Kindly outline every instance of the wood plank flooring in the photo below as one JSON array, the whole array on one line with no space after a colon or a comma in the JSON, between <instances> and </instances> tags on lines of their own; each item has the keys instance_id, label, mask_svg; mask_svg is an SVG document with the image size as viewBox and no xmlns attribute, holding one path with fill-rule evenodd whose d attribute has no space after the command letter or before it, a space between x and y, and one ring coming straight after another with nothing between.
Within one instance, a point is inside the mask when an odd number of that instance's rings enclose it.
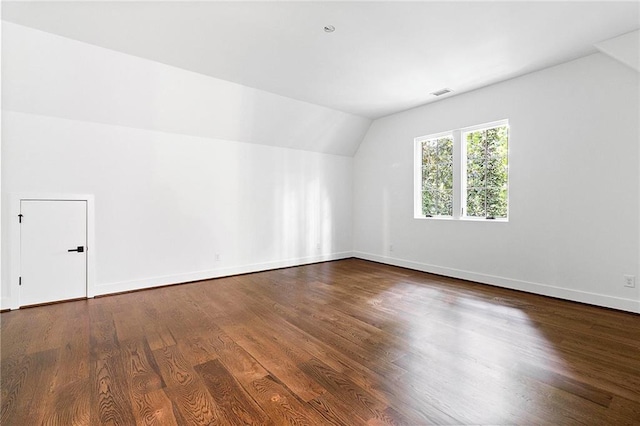
<instances>
[{"instance_id":1,"label":"wood plank flooring","mask_svg":"<svg viewBox=\"0 0 640 426\"><path fill-rule=\"evenodd\" d=\"M343 260L1 313L1 425L146 425L271 424L275 425L492 424L591 424L640 425L640 316L426 274L355 259Z\"/></svg>"}]
</instances>

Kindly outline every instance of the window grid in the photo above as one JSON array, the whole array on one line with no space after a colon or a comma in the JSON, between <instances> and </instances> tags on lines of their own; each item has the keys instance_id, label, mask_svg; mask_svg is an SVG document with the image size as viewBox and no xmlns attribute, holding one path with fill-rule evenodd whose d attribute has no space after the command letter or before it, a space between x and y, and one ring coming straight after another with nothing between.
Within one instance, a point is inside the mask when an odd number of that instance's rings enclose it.
<instances>
[{"instance_id":1,"label":"window grid","mask_svg":"<svg viewBox=\"0 0 640 426\"><path fill-rule=\"evenodd\" d=\"M502 125L462 133L465 146L466 169L464 174L466 178L463 204L465 208L462 216L475 217L483 217L487 219L507 218L508 176L508 126ZM469 153L469 145L474 142L474 135L479 139L482 149L479 156L476 150L475 155ZM481 176L474 176L469 170L476 170L479 166L481 171ZM481 208L477 207L480 198ZM469 180L472 180L472 185L469 185ZM494 149L489 149L491 144ZM492 172L492 177L488 174Z\"/></svg>"},{"instance_id":2,"label":"window grid","mask_svg":"<svg viewBox=\"0 0 640 426\"><path fill-rule=\"evenodd\" d=\"M476 220L497 219L504 222L508 217L508 160L509 128L507 119L427 136L415 139L416 168L415 173L415 217L434 217ZM446 162L441 154L441 145L439 141L449 141ZM443 186L442 176L445 172L447 185ZM474 139L475 144L470 144L467 139ZM428 173L429 161L433 161ZM431 152L433 158L428 158Z\"/></svg>"}]
</instances>

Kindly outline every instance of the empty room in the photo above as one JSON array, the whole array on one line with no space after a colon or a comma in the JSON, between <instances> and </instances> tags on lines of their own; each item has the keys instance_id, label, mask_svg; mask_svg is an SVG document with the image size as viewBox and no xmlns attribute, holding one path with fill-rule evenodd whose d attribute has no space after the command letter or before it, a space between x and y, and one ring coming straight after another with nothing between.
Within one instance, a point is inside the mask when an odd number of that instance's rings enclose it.
<instances>
[{"instance_id":1,"label":"empty room","mask_svg":"<svg viewBox=\"0 0 640 426\"><path fill-rule=\"evenodd\" d=\"M1 162L0 425L41 425L640 425L640 1L372 1L1 1Z\"/></svg>"}]
</instances>

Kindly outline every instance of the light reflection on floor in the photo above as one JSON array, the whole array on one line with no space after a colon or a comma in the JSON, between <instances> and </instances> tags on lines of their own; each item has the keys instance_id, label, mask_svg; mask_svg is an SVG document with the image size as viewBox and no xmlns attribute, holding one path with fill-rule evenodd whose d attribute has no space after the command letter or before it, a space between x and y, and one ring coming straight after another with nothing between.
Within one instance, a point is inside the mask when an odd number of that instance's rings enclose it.
<instances>
[{"instance_id":1,"label":"light reflection on floor","mask_svg":"<svg viewBox=\"0 0 640 426\"><path fill-rule=\"evenodd\" d=\"M545 401L531 396L536 395L544 399L546 386L527 377L529 368L537 372L548 369L567 372L567 365L537 324L521 309L503 304L495 300L485 300L472 296L461 297L449 291L402 282L402 291L394 287L369 299L372 308L395 313L398 320L395 332L399 339L398 343L406 342L406 353L393 362L407 371L398 381L407 398L417 404L426 403L470 423L502 423L525 417L533 407L545 406ZM407 306L407 297L419 301L409 310L400 311L394 307L392 301L404 293L402 307ZM531 386L540 388L540 392L531 392Z\"/></svg>"}]
</instances>

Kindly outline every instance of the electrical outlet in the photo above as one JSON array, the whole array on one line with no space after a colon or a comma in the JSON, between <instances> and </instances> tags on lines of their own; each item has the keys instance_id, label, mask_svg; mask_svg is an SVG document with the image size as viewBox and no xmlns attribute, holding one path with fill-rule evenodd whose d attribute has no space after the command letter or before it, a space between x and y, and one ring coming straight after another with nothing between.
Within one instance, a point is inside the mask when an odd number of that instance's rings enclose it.
<instances>
[{"instance_id":1,"label":"electrical outlet","mask_svg":"<svg viewBox=\"0 0 640 426\"><path fill-rule=\"evenodd\" d=\"M389 251L392 252L393 252L394 249L393 244L390 244L389 247Z\"/></svg>"},{"instance_id":2,"label":"electrical outlet","mask_svg":"<svg viewBox=\"0 0 640 426\"><path fill-rule=\"evenodd\" d=\"M321 249L321 244L319 243L316 244L316 249L319 250Z\"/></svg>"},{"instance_id":3,"label":"electrical outlet","mask_svg":"<svg viewBox=\"0 0 640 426\"><path fill-rule=\"evenodd\" d=\"M631 288L635 288L636 284L635 283L635 276L633 275L624 275L624 286L627 287Z\"/></svg>"},{"instance_id":4,"label":"electrical outlet","mask_svg":"<svg viewBox=\"0 0 640 426\"><path fill-rule=\"evenodd\" d=\"M215 253L215 261L220 261L220 255L219 253Z\"/></svg>"}]
</instances>

